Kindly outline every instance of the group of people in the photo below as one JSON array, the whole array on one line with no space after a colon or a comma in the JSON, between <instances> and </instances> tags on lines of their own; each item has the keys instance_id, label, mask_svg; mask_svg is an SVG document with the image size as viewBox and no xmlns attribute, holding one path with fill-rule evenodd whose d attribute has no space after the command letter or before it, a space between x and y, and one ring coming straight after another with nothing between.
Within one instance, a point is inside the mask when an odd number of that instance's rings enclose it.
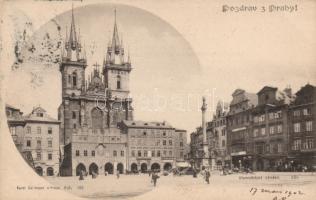
<instances>
[{"instance_id":1,"label":"group of people","mask_svg":"<svg viewBox=\"0 0 316 200\"><path fill-rule=\"evenodd\" d=\"M204 179L208 185L210 182L210 172L208 168L202 167L202 169L201 174ZM151 183L155 184L154 185L155 188L157 184L157 181L160 177L158 173L158 172L155 171L151 172L151 171L148 173L151 178ZM88 175L86 171L82 170L81 170L79 174L79 180L84 180L84 176L86 176ZM91 173L92 179L98 178L97 177L98 175L99 174L93 171ZM116 174L118 180L120 177L120 173L118 170ZM195 178L197 177L197 173L193 173L193 177ZM107 175L106 171L105 174L106 175Z\"/></svg>"}]
</instances>

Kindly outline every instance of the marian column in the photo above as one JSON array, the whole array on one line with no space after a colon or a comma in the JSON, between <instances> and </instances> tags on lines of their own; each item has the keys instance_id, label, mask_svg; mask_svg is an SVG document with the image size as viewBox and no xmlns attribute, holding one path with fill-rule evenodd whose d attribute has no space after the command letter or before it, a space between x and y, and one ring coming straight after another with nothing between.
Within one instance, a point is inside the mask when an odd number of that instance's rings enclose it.
<instances>
[{"instance_id":1,"label":"marian column","mask_svg":"<svg viewBox=\"0 0 316 200\"><path fill-rule=\"evenodd\" d=\"M201 108L202 114L202 123L203 139L203 150L204 154L202 162L202 166L206 167L207 169L209 166L209 157L208 146L206 134L206 126L205 113L207 109L207 105L205 101L206 101L204 96L203 99L203 103Z\"/></svg>"}]
</instances>

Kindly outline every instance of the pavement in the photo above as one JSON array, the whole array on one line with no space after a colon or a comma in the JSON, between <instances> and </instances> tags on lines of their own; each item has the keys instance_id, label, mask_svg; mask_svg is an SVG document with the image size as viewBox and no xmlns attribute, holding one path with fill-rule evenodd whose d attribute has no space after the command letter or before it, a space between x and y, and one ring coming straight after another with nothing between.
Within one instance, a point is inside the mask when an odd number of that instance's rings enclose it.
<instances>
[{"instance_id":1,"label":"pavement","mask_svg":"<svg viewBox=\"0 0 316 200\"><path fill-rule=\"evenodd\" d=\"M316 173L266 172L260 172L248 174L235 174L223 176L216 172L212 172L210 180L210 184L206 184L202 176L195 178L189 175L183 176L176 176L170 175L166 176L160 175L156 187L154 187L148 174L132 175L121 175L119 179L114 175L105 176L101 175L94 179L90 176L86 177L84 181L79 181L79 177L47 177L46 179L55 186L62 187L68 187L68 191L78 196L86 198L105 200L138 199L151 199L178 200L188 199L192 200L229 199L240 199L259 200L263 199L280 200L303 200L316 199Z\"/></svg>"}]
</instances>

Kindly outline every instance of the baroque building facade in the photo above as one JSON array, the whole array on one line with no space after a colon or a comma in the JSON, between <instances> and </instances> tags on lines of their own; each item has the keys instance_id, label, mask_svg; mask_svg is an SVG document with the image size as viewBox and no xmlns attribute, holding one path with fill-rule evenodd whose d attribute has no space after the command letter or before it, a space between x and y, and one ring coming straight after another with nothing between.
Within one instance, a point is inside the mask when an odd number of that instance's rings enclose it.
<instances>
[{"instance_id":1,"label":"baroque building facade","mask_svg":"<svg viewBox=\"0 0 316 200\"><path fill-rule=\"evenodd\" d=\"M23 116L23 113L18 109L8 105L6 107L6 111L8 122L9 129L12 136L13 140L19 151L28 164L41 176L55 176L59 175L59 161L60 157L59 140L59 130L60 122L54 118L50 117L44 109L40 107L35 107L29 115Z\"/></svg>"},{"instance_id":2,"label":"baroque building facade","mask_svg":"<svg viewBox=\"0 0 316 200\"><path fill-rule=\"evenodd\" d=\"M308 83L293 95L290 87L280 90L275 87L265 86L256 94L248 93L244 90L238 89L233 93L233 99L230 105L230 109L227 114L219 115L219 108L214 116L212 121L208 122L207 131L207 140L209 144L209 150L210 154L209 161L213 169L220 169L216 164L219 157L216 153L219 148L220 140L219 134L221 131L216 127L226 128L226 139L227 141L226 148L222 147L227 153L225 164L226 167L230 158L230 168L234 168L242 171L249 169L257 171L315 171L316 167L315 127L316 103L316 87ZM198 169L201 165L201 159L203 156L203 136L200 126L196 132L191 133L190 152L190 161ZM220 122L221 118L216 116L221 116L227 120Z\"/></svg>"},{"instance_id":3,"label":"baroque building facade","mask_svg":"<svg viewBox=\"0 0 316 200\"><path fill-rule=\"evenodd\" d=\"M231 167L234 168L234 167L241 168L242 166L247 167L251 166L253 151L253 146L251 134L252 134L252 110L258 103L257 94L249 93L244 90L240 89L236 89L232 95L233 98L230 104L230 108L227 117L227 142L228 144L227 149L231 157Z\"/></svg>"},{"instance_id":4,"label":"baroque building facade","mask_svg":"<svg viewBox=\"0 0 316 200\"><path fill-rule=\"evenodd\" d=\"M251 135L253 139L253 153L252 166L248 166L251 168L258 171L275 171L281 167L286 162L288 154L288 124L288 110L289 104L294 100L290 88L286 88L284 92L274 87L265 86L257 93L258 97L258 105L252 110L253 122L252 121L253 131Z\"/></svg>"},{"instance_id":5,"label":"baroque building facade","mask_svg":"<svg viewBox=\"0 0 316 200\"><path fill-rule=\"evenodd\" d=\"M289 118L290 122L289 129L289 150L290 152L289 159L293 164L296 169L299 170L300 166L305 166L309 169L316 166L316 130L315 126L316 122L316 87L310 84L308 84L303 87L296 93L296 97L292 104L290 105L289 110Z\"/></svg>"}]
</instances>

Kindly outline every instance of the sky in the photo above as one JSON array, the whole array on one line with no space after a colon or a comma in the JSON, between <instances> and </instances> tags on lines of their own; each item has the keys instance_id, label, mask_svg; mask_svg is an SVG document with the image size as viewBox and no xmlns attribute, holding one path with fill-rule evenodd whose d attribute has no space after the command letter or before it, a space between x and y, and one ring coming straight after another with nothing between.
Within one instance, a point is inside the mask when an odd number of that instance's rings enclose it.
<instances>
[{"instance_id":1,"label":"sky","mask_svg":"<svg viewBox=\"0 0 316 200\"><path fill-rule=\"evenodd\" d=\"M83 5L75 2L74 9L76 25L80 30L81 40L85 47L88 61L87 75L95 62L102 64L106 47L113 31L114 9L117 8L117 18L118 28L124 43L126 51L130 51L133 70L130 75L130 89L135 110L134 114L135 120L158 121L167 121L177 128L186 129L190 133L201 124L201 108L202 96L206 96L208 105L207 120L211 119L218 100L231 101L231 95L235 89L242 88L249 92L257 93L263 86L270 85L283 89L290 84L294 93L307 83L316 84L316 59L315 55L316 45L315 3L308 1L300 5L298 13L258 13L254 14L242 13L221 13L222 4L218 1L211 2L201 1L197 3L177 3L164 1L161 6L148 2L140 4L135 1L137 7L119 4L109 4ZM27 48L22 49L24 61L11 71L12 62L7 63L5 81L5 101L10 104L21 108L26 115L34 106L41 105L53 117L57 118L57 109L61 101L61 86L58 65L43 61L39 61L42 52L47 52L47 44L54 43L65 37L66 26L70 27L71 4L52 8L51 12L41 13L39 7L32 7L34 12L29 11L30 5L17 4L6 9L8 27L13 27L8 46L12 48L15 40L21 41L21 35L25 28ZM29 50L30 44L35 44L36 50L32 54ZM58 54L58 49L54 49L53 55Z\"/></svg>"}]
</instances>

